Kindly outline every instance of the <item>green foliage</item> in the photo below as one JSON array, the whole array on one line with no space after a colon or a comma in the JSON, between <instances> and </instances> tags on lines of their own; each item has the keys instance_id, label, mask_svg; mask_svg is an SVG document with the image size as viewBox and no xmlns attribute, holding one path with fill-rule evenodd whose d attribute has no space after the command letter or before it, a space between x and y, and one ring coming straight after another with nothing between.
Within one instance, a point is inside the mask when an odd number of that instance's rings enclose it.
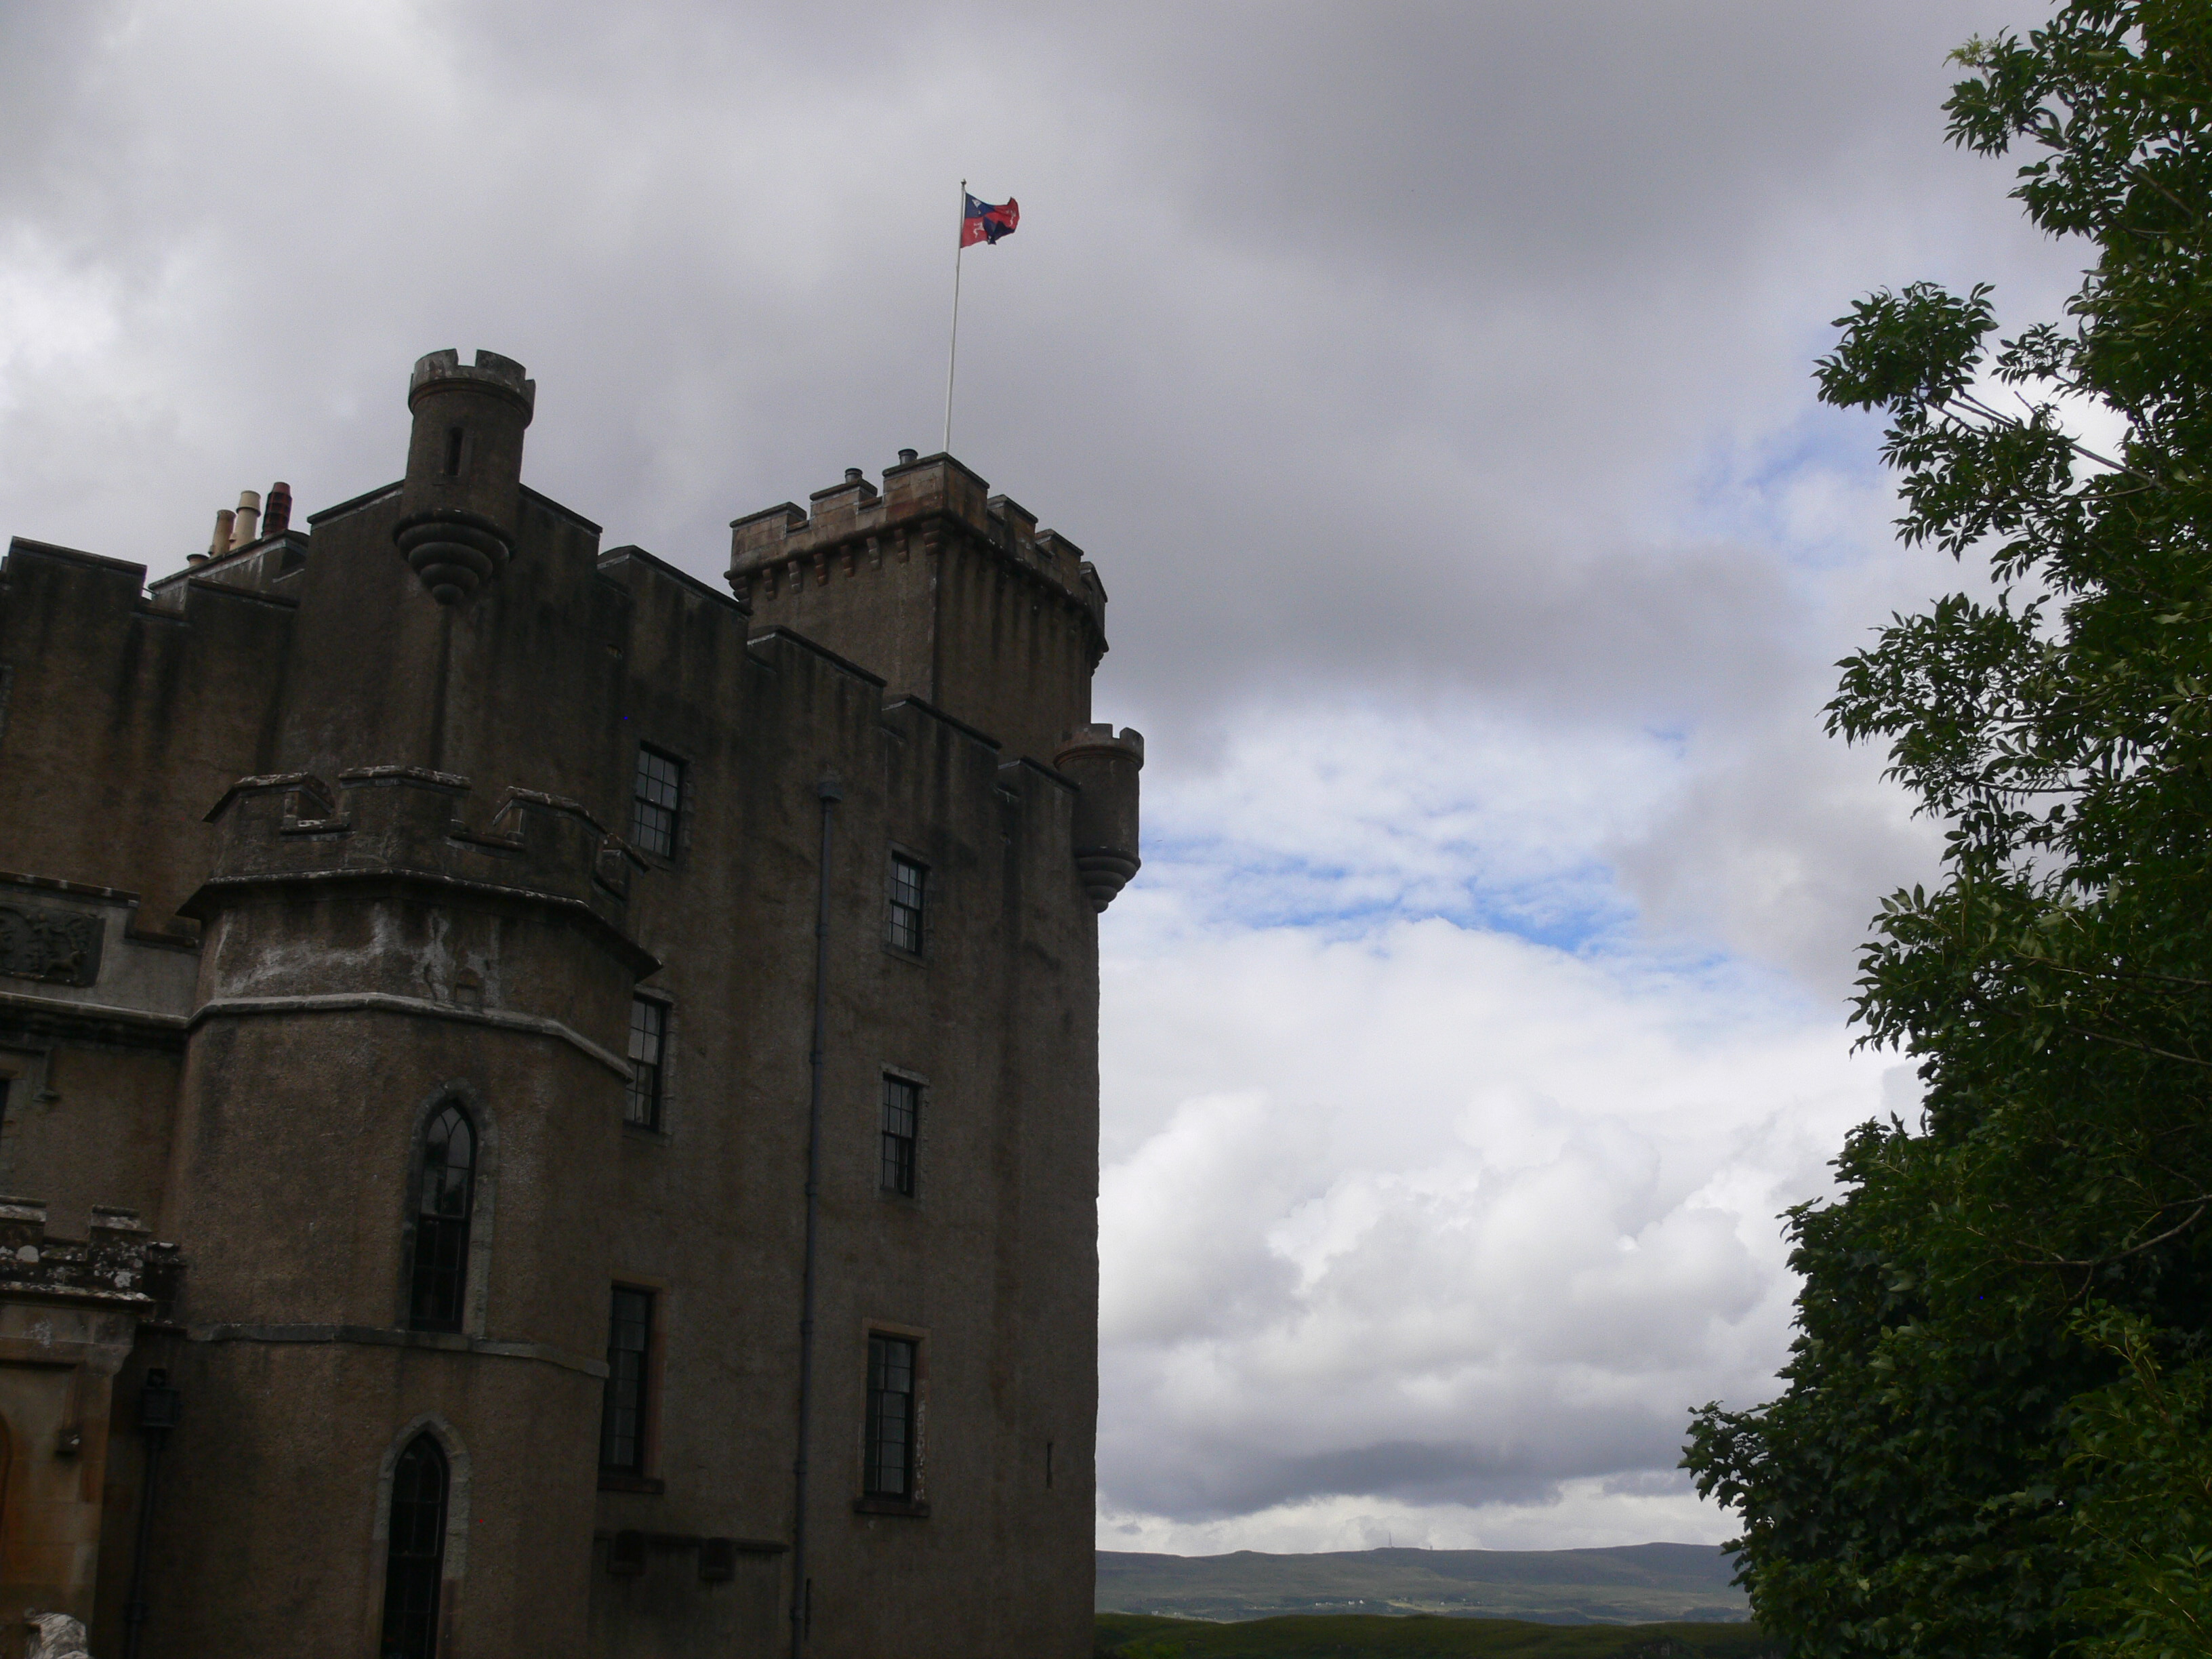
<instances>
[{"instance_id":1,"label":"green foliage","mask_svg":"<svg viewBox=\"0 0 2212 1659\"><path fill-rule=\"evenodd\" d=\"M2099 1633L2082 1644L2093 1659L2175 1659L2212 1652L2212 1364L2201 1360L2166 1371L2156 1358L2160 1335L2142 1319L2103 1307L2080 1324L2084 1335L2125 1362L2122 1380L2080 1401L2071 1427L2075 1464L2089 1476L2072 1515L2075 1541L2097 1565L2094 1577L2077 1598L2077 1608Z\"/></svg>"},{"instance_id":2,"label":"green foliage","mask_svg":"<svg viewBox=\"0 0 2212 1659\"><path fill-rule=\"evenodd\" d=\"M1686 1460L1704 1490L1742 1510L1740 1561L1758 1620L1802 1656L2205 1653L2212 1500L2202 1443L2212 1304L2212 11L2199 0L2079 0L2028 37L1969 42L1948 108L1953 141L1990 155L2027 149L2014 193L2044 230L2093 243L2096 261L2057 322L1997 340L1991 294L1917 284L1857 302L1817 376L1825 400L1887 414L1886 459L1900 474L1902 538L1984 564L1988 586L1893 621L1843 669L1831 731L1888 744L1893 772L1947 828L1945 880L1887 900L1864 956L1856 1012L1867 1039L1915 1055L1927 1091L1923 1124L1866 1125L1838 1159L1843 1199L1791 1212L1801 1327L1780 1399L1749 1413L1700 1412ZM2100 448L2071 434L2087 427L2118 434Z\"/></svg>"},{"instance_id":3,"label":"green foliage","mask_svg":"<svg viewBox=\"0 0 2212 1659\"><path fill-rule=\"evenodd\" d=\"M1217 1623L1135 1614L1101 1613L1097 1618L1096 1652L1099 1659L1777 1659L1775 1644L1753 1627L1741 1624L1550 1625L1510 1620L1415 1615L1292 1615L1267 1620Z\"/></svg>"}]
</instances>

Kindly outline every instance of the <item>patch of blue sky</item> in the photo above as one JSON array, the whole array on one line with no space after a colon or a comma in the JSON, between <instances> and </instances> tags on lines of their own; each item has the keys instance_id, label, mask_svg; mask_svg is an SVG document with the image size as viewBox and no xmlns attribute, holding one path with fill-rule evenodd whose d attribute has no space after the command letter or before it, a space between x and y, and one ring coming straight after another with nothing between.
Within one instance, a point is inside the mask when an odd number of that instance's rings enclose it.
<instances>
[{"instance_id":1,"label":"patch of blue sky","mask_svg":"<svg viewBox=\"0 0 2212 1659\"><path fill-rule=\"evenodd\" d=\"M1674 527L1681 536L1747 543L1770 549L1791 569L1817 573L1856 564L1888 538L1888 520L1894 514L1893 482L1880 459L1881 418L1871 413L1810 405L1785 426L1747 439L1741 434L1716 434L1686 472L1684 496Z\"/></svg>"},{"instance_id":2,"label":"patch of blue sky","mask_svg":"<svg viewBox=\"0 0 2212 1659\"><path fill-rule=\"evenodd\" d=\"M1386 924L1439 918L1459 927L1505 933L1577 956L1617 945L1634 929L1638 914L1608 865L1586 854L1536 872L1490 868L1479 848L1462 842L1425 848L1442 867L1418 868L1384 856L1364 865L1239 842L1226 837L1198 834L1149 837L1143 880L1174 888L1194 919L1211 927L1310 929L1332 939L1360 937Z\"/></svg>"}]
</instances>

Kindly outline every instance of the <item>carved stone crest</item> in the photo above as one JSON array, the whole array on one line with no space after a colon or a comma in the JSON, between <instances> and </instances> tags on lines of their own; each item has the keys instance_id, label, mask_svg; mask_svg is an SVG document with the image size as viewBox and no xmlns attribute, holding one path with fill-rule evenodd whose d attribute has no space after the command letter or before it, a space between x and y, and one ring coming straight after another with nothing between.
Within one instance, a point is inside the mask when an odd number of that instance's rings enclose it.
<instances>
[{"instance_id":1,"label":"carved stone crest","mask_svg":"<svg viewBox=\"0 0 2212 1659\"><path fill-rule=\"evenodd\" d=\"M0 975L76 986L91 986L97 979L104 928L101 916L78 911L48 908L0 901Z\"/></svg>"}]
</instances>

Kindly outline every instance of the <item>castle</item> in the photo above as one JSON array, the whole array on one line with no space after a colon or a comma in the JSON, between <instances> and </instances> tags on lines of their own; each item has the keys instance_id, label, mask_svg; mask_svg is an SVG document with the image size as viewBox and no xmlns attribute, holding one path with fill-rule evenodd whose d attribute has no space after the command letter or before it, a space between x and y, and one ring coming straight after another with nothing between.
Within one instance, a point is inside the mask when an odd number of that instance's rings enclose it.
<instances>
[{"instance_id":1,"label":"castle","mask_svg":"<svg viewBox=\"0 0 2212 1659\"><path fill-rule=\"evenodd\" d=\"M85 1620L97 1656L356 1655L388 1659L724 1655L1067 1656L1090 1652L1097 1358L1097 916L1136 868L1139 737L1090 721L1106 594L1082 551L944 453L736 520L726 593L632 546L600 551L599 526L520 482L536 386L508 359L438 351L415 365L404 478L293 523L283 486L222 517L210 551L148 587L143 566L16 538L0 568L0 1626L61 1611Z\"/></svg>"}]
</instances>

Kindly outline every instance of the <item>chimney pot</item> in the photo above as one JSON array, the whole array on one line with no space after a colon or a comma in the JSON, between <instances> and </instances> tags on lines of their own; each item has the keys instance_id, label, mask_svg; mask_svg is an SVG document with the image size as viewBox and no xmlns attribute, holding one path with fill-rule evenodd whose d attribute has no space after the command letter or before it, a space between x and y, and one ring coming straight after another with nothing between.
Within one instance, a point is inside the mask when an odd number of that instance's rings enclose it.
<instances>
[{"instance_id":1,"label":"chimney pot","mask_svg":"<svg viewBox=\"0 0 2212 1659\"><path fill-rule=\"evenodd\" d=\"M208 550L190 558L189 563L203 563L213 557L218 557L228 552L230 547L235 514L232 509L222 509L217 512L213 535Z\"/></svg>"},{"instance_id":2,"label":"chimney pot","mask_svg":"<svg viewBox=\"0 0 2212 1659\"><path fill-rule=\"evenodd\" d=\"M846 483L860 482L863 477L863 470L858 467L847 467L844 473Z\"/></svg>"},{"instance_id":3,"label":"chimney pot","mask_svg":"<svg viewBox=\"0 0 2212 1659\"><path fill-rule=\"evenodd\" d=\"M258 538L260 499L258 493L250 490L241 491L234 516L234 530L230 544L232 549L242 548Z\"/></svg>"},{"instance_id":4,"label":"chimney pot","mask_svg":"<svg viewBox=\"0 0 2212 1659\"><path fill-rule=\"evenodd\" d=\"M288 530L292 496L288 483L278 481L270 486L266 500L266 508L263 523L263 535L267 536L277 534Z\"/></svg>"},{"instance_id":5,"label":"chimney pot","mask_svg":"<svg viewBox=\"0 0 2212 1659\"><path fill-rule=\"evenodd\" d=\"M898 460L901 466L913 464L918 459L918 452L912 448L902 448L898 451Z\"/></svg>"}]
</instances>

